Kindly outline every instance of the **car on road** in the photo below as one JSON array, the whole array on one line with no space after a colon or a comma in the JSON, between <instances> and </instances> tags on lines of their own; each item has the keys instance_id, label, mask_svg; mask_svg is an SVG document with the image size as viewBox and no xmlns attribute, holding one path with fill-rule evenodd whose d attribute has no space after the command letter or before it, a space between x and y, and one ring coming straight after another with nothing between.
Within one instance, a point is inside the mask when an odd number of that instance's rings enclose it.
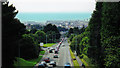
<instances>
[{"instance_id":1,"label":"car on road","mask_svg":"<svg viewBox=\"0 0 120 68\"><path fill-rule=\"evenodd\" d=\"M66 45L62 44L63 47Z\"/></svg>"},{"instance_id":2,"label":"car on road","mask_svg":"<svg viewBox=\"0 0 120 68\"><path fill-rule=\"evenodd\" d=\"M55 50L55 54L58 54L58 50Z\"/></svg>"},{"instance_id":3,"label":"car on road","mask_svg":"<svg viewBox=\"0 0 120 68\"><path fill-rule=\"evenodd\" d=\"M38 68L45 68L45 65L43 64L38 64Z\"/></svg>"},{"instance_id":4,"label":"car on road","mask_svg":"<svg viewBox=\"0 0 120 68\"><path fill-rule=\"evenodd\" d=\"M49 61L50 63L50 59L51 58L48 57L44 58L44 61L48 63Z\"/></svg>"},{"instance_id":5,"label":"car on road","mask_svg":"<svg viewBox=\"0 0 120 68\"><path fill-rule=\"evenodd\" d=\"M71 64L67 62L66 64L65 62L64 68L71 68L70 65Z\"/></svg>"},{"instance_id":6,"label":"car on road","mask_svg":"<svg viewBox=\"0 0 120 68\"><path fill-rule=\"evenodd\" d=\"M56 54L52 57L57 58L58 58L58 55Z\"/></svg>"},{"instance_id":7,"label":"car on road","mask_svg":"<svg viewBox=\"0 0 120 68\"><path fill-rule=\"evenodd\" d=\"M50 50L55 50L55 48L51 48Z\"/></svg>"},{"instance_id":8,"label":"car on road","mask_svg":"<svg viewBox=\"0 0 120 68\"><path fill-rule=\"evenodd\" d=\"M41 64L44 64L45 67L47 67L47 63L44 61L42 61Z\"/></svg>"},{"instance_id":9,"label":"car on road","mask_svg":"<svg viewBox=\"0 0 120 68\"><path fill-rule=\"evenodd\" d=\"M56 62L54 61L50 61L50 65L53 65L54 68L56 66Z\"/></svg>"},{"instance_id":10,"label":"car on road","mask_svg":"<svg viewBox=\"0 0 120 68\"><path fill-rule=\"evenodd\" d=\"M53 51L51 50L49 50L49 53L53 53Z\"/></svg>"},{"instance_id":11,"label":"car on road","mask_svg":"<svg viewBox=\"0 0 120 68\"><path fill-rule=\"evenodd\" d=\"M50 47L47 48L50 49Z\"/></svg>"}]
</instances>

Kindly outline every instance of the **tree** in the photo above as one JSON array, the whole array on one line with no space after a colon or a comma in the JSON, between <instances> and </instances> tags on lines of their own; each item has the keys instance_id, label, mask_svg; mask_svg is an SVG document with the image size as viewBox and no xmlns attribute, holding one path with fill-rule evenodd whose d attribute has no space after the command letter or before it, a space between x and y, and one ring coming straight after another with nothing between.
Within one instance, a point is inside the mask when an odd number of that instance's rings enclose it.
<instances>
[{"instance_id":1,"label":"tree","mask_svg":"<svg viewBox=\"0 0 120 68\"><path fill-rule=\"evenodd\" d=\"M79 30L79 34L83 33L85 30L85 26L83 24L83 27Z\"/></svg>"},{"instance_id":2,"label":"tree","mask_svg":"<svg viewBox=\"0 0 120 68\"><path fill-rule=\"evenodd\" d=\"M43 31L46 33L50 31L56 32L55 33L54 35L56 35L56 39L59 39L61 35L58 29L55 25L49 24L48 24L45 26L44 27Z\"/></svg>"},{"instance_id":3,"label":"tree","mask_svg":"<svg viewBox=\"0 0 120 68\"><path fill-rule=\"evenodd\" d=\"M68 30L68 34L67 37L69 37L72 33L73 35L73 28L71 28Z\"/></svg>"},{"instance_id":4,"label":"tree","mask_svg":"<svg viewBox=\"0 0 120 68\"><path fill-rule=\"evenodd\" d=\"M38 41L38 43L42 42L45 43L46 41L46 33L43 31L39 30L34 34L38 35L38 39L37 37Z\"/></svg>"},{"instance_id":5,"label":"tree","mask_svg":"<svg viewBox=\"0 0 120 68\"><path fill-rule=\"evenodd\" d=\"M34 37L33 37L29 34L25 34L21 37L23 38L19 41L20 51L20 57L26 59L26 60L36 58L39 56L39 47L41 46L38 46L38 42L37 44L35 40L34 41Z\"/></svg>"},{"instance_id":6,"label":"tree","mask_svg":"<svg viewBox=\"0 0 120 68\"><path fill-rule=\"evenodd\" d=\"M54 31L49 31L46 33L47 37L47 43L54 43L56 40L56 36L55 38L56 34Z\"/></svg>"},{"instance_id":7,"label":"tree","mask_svg":"<svg viewBox=\"0 0 120 68\"><path fill-rule=\"evenodd\" d=\"M75 38L75 34L72 34L69 38L69 39L71 42L74 36Z\"/></svg>"},{"instance_id":8,"label":"tree","mask_svg":"<svg viewBox=\"0 0 120 68\"><path fill-rule=\"evenodd\" d=\"M14 5L8 5L8 2L2 2L2 68L14 68L13 65L13 61L14 61L16 56L18 56L18 43L19 39L23 38L22 37L22 34L26 33L25 32L25 26L17 19L15 19L15 17L18 12L18 10L16 13L15 9L16 11L15 7L12 6Z\"/></svg>"},{"instance_id":9,"label":"tree","mask_svg":"<svg viewBox=\"0 0 120 68\"><path fill-rule=\"evenodd\" d=\"M99 66L103 67L103 63L104 65L103 61L100 60L104 58L102 58L102 54L101 51L102 53L101 48L102 48L101 45L100 38L101 40L100 32L101 26L101 22L102 12L101 14L102 10L102 2L97 2L96 5L96 10L93 12L92 17L90 20L89 25L90 30L89 39L90 37L89 43L90 47L88 49L88 55L91 59L92 57L93 62L99 64Z\"/></svg>"},{"instance_id":10,"label":"tree","mask_svg":"<svg viewBox=\"0 0 120 68\"><path fill-rule=\"evenodd\" d=\"M36 34L34 33L38 30L35 28L34 28L30 30L30 33Z\"/></svg>"},{"instance_id":11,"label":"tree","mask_svg":"<svg viewBox=\"0 0 120 68\"><path fill-rule=\"evenodd\" d=\"M102 18L101 22L102 20L101 33L101 44L103 49L102 49L104 53L105 67L108 68L119 68L120 66L119 64L118 66L118 64L120 60L118 57L119 55L120 57L120 54L119 49L120 51L119 45L120 47L119 43L120 45L119 39L120 41L120 29L119 25L120 19L119 20L120 16L120 12L119 14L120 10L120 2L113 2L115 3L111 2L112 3L105 2L104 4L103 2L102 14Z\"/></svg>"},{"instance_id":12,"label":"tree","mask_svg":"<svg viewBox=\"0 0 120 68\"><path fill-rule=\"evenodd\" d=\"M73 33L78 35L79 33L79 28L78 27L74 27L73 29Z\"/></svg>"}]
</instances>

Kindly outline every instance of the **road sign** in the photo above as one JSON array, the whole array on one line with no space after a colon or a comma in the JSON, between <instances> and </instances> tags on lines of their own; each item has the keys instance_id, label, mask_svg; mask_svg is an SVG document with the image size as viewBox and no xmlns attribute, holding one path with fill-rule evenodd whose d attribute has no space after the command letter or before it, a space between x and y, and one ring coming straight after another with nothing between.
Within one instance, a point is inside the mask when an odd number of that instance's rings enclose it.
<instances>
[{"instance_id":1,"label":"road sign","mask_svg":"<svg viewBox=\"0 0 120 68\"><path fill-rule=\"evenodd\" d=\"M40 46L43 46L43 43L40 43Z\"/></svg>"}]
</instances>

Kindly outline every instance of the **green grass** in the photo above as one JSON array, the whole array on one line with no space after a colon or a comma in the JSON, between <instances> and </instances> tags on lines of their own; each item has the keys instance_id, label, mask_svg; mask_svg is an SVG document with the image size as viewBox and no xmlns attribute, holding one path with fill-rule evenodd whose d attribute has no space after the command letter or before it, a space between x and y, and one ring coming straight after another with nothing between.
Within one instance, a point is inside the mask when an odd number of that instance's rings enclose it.
<instances>
[{"instance_id":1,"label":"green grass","mask_svg":"<svg viewBox=\"0 0 120 68\"><path fill-rule=\"evenodd\" d=\"M14 61L14 65L16 68L20 67L18 68L25 68L23 67L28 68L34 68L32 67L36 65L34 64L36 64L41 60L42 56L40 56L36 59L28 60L26 60L22 58L16 57L17 61Z\"/></svg>"},{"instance_id":2,"label":"green grass","mask_svg":"<svg viewBox=\"0 0 120 68\"><path fill-rule=\"evenodd\" d=\"M51 47L57 43L48 43L43 45L45 47Z\"/></svg>"},{"instance_id":3,"label":"green grass","mask_svg":"<svg viewBox=\"0 0 120 68\"><path fill-rule=\"evenodd\" d=\"M79 62L78 64L77 60L73 60L74 68L78 68L79 66ZM70 48L70 50L71 58L73 59L77 59L76 58L74 54Z\"/></svg>"},{"instance_id":4,"label":"green grass","mask_svg":"<svg viewBox=\"0 0 120 68\"><path fill-rule=\"evenodd\" d=\"M70 48L70 52L72 59L75 59L76 58L73 53L71 49Z\"/></svg>"},{"instance_id":5,"label":"green grass","mask_svg":"<svg viewBox=\"0 0 120 68\"><path fill-rule=\"evenodd\" d=\"M81 60L84 64L84 65L89 67L86 68L91 68L90 66L93 66L91 67L93 68L96 66L91 63L91 59L89 58L87 58L89 57L84 54L83 55L82 53L83 57Z\"/></svg>"},{"instance_id":6,"label":"green grass","mask_svg":"<svg viewBox=\"0 0 120 68\"><path fill-rule=\"evenodd\" d=\"M45 51L40 51L40 55L44 55Z\"/></svg>"}]
</instances>

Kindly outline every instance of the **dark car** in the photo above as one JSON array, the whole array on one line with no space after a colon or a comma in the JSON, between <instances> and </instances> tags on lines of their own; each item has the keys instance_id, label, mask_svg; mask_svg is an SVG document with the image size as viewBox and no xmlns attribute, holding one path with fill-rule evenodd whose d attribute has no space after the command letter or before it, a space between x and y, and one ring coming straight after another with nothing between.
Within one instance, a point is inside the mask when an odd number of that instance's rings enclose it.
<instances>
[{"instance_id":1,"label":"dark car","mask_svg":"<svg viewBox=\"0 0 120 68\"><path fill-rule=\"evenodd\" d=\"M70 65L70 63L65 63L64 68L71 68Z\"/></svg>"},{"instance_id":2,"label":"dark car","mask_svg":"<svg viewBox=\"0 0 120 68\"><path fill-rule=\"evenodd\" d=\"M58 58L58 55L56 54L52 57L57 58Z\"/></svg>"},{"instance_id":3,"label":"dark car","mask_svg":"<svg viewBox=\"0 0 120 68\"><path fill-rule=\"evenodd\" d=\"M45 65L43 64L38 64L38 68L45 68Z\"/></svg>"},{"instance_id":4,"label":"dark car","mask_svg":"<svg viewBox=\"0 0 120 68\"><path fill-rule=\"evenodd\" d=\"M49 57L45 57L47 58L44 58L45 63L46 62L50 62L50 58Z\"/></svg>"},{"instance_id":5,"label":"dark car","mask_svg":"<svg viewBox=\"0 0 120 68\"><path fill-rule=\"evenodd\" d=\"M51 50L49 50L49 53L53 53L53 51Z\"/></svg>"},{"instance_id":6,"label":"dark car","mask_svg":"<svg viewBox=\"0 0 120 68\"><path fill-rule=\"evenodd\" d=\"M58 54L58 52L59 51L55 50L55 54Z\"/></svg>"}]
</instances>

